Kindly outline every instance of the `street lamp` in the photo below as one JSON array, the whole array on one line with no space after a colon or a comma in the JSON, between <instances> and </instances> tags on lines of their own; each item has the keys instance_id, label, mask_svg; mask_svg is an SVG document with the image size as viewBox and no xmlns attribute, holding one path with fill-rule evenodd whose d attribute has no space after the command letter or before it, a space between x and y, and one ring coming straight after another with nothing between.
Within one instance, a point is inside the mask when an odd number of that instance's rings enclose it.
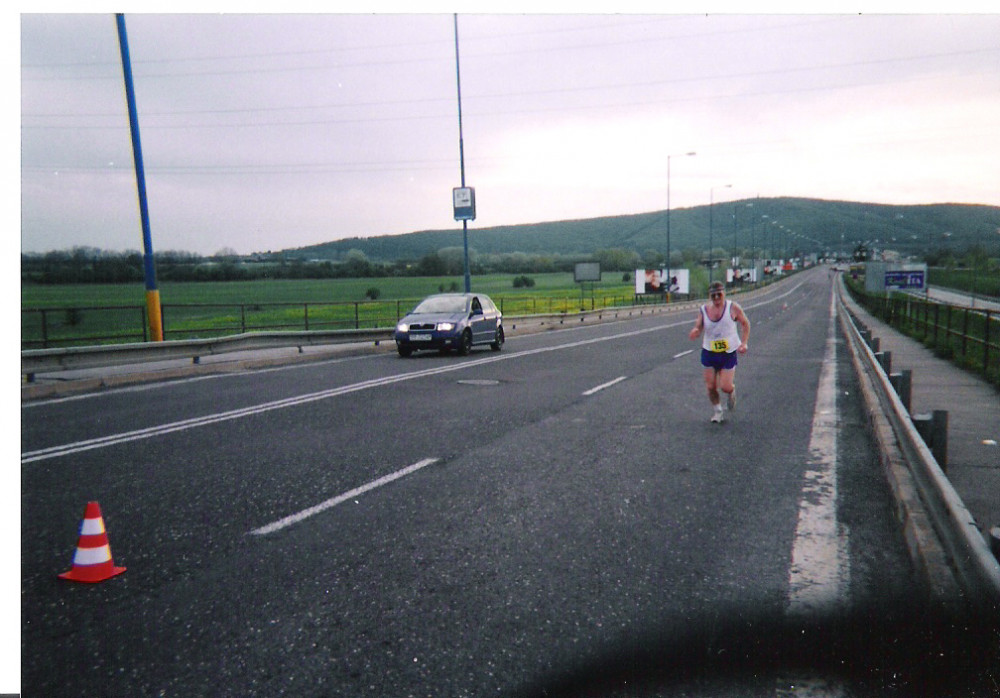
<instances>
[{"instance_id":1,"label":"street lamp","mask_svg":"<svg viewBox=\"0 0 1000 698\"><path fill-rule=\"evenodd\" d=\"M712 257L713 251L713 220L714 198L714 190L717 188L732 188L732 183L710 188L710 215L709 238L709 284L711 285L713 278L713 261Z\"/></svg>"},{"instance_id":2,"label":"street lamp","mask_svg":"<svg viewBox=\"0 0 1000 698\"><path fill-rule=\"evenodd\" d=\"M671 159L674 155L667 155L667 204L666 227L666 241L667 245L666 250L667 290L667 300L670 301L671 269L671 249L670 226L670 214L671 210L670 195L671 167ZM696 156L694 151L676 155L684 156Z\"/></svg>"}]
</instances>

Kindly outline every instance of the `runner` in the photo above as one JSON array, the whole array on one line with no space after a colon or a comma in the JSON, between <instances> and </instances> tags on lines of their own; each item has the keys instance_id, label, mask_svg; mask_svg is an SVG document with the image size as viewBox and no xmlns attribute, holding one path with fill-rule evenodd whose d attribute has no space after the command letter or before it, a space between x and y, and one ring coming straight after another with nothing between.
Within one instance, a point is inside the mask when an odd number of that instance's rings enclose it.
<instances>
[{"instance_id":1,"label":"runner","mask_svg":"<svg viewBox=\"0 0 1000 698\"><path fill-rule=\"evenodd\" d=\"M735 380L735 370L737 363L737 354L747 354L750 323L739 303L725 300L725 286L716 280L709 287L710 304L703 305L700 309L694 326L688 335L693 341L703 335L703 346L701 360L704 370L704 377L709 399L713 407L712 423L722 423L725 418L719 390L727 394L728 407L731 412L736 405Z\"/></svg>"}]
</instances>

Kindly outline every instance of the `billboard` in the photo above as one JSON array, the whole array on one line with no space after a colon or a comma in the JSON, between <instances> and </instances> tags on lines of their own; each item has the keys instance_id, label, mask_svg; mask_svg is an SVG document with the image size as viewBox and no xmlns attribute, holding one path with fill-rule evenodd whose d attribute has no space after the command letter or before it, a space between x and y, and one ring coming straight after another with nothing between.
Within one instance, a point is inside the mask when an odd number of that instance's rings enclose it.
<instances>
[{"instance_id":1,"label":"billboard","mask_svg":"<svg viewBox=\"0 0 1000 698\"><path fill-rule=\"evenodd\" d=\"M690 273L688 269L636 269L635 274L635 293L640 295L647 294L660 294L673 293L690 294Z\"/></svg>"},{"instance_id":2,"label":"billboard","mask_svg":"<svg viewBox=\"0 0 1000 698\"><path fill-rule=\"evenodd\" d=\"M601 272L600 263L596 262L580 262L575 265L574 272L574 282L597 282L601 281Z\"/></svg>"},{"instance_id":3,"label":"billboard","mask_svg":"<svg viewBox=\"0 0 1000 698\"><path fill-rule=\"evenodd\" d=\"M758 269L754 266L742 267L731 268L726 270L726 285L738 286L745 283L755 283L758 279Z\"/></svg>"}]
</instances>

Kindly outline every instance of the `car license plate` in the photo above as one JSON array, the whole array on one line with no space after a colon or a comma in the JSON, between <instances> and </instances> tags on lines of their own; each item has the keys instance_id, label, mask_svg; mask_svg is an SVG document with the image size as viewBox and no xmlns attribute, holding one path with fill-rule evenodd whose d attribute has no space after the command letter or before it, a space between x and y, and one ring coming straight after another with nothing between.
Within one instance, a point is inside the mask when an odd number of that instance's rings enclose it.
<instances>
[{"instance_id":1,"label":"car license plate","mask_svg":"<svg viewBox=\"0 0 1000 698\"><path fill-rule=\"evenodd\" d=\"M429 334L410 334L410 341L412 342L431 341L433 337Z\"/></svg>"}]
</instances>

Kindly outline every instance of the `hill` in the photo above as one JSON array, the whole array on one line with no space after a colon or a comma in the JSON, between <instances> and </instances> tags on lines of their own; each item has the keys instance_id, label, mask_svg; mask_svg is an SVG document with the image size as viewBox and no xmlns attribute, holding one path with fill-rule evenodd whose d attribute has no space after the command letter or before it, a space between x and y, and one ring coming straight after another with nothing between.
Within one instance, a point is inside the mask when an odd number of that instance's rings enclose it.
<instances>
[{"instance_id":1,"label":"hill","mask_svg":"<svg viewBox=\"0 0 1000 698\"><path fill-rule=\"evenodd\" d=\"M783 256L797 252L852 252L860 243L922 257L946 254L961 255L978 244L993 256L1000 245L1000 207L962 204L891 205L798 198L751 198L696 207L673 209L670 213L670 249L675 254L685 249L691 255L705 254L709 246L710 218L713 247L728 253L735 249L749 254L754 247L759 256ZM523 253L529 255L555 255L586 258L601 249L623 249L644 256L651 252L666 253L666 210L638 214L507 226L479 227L473 221L469 227L469 247L479 255ZM440 250L462 246L461 225L453 229L420 231L407 234L350 238L282 251L287 258L341 261L353 250L361 251L371 262L392 262L417 259Z\"/></svg>"}]
</instances>

